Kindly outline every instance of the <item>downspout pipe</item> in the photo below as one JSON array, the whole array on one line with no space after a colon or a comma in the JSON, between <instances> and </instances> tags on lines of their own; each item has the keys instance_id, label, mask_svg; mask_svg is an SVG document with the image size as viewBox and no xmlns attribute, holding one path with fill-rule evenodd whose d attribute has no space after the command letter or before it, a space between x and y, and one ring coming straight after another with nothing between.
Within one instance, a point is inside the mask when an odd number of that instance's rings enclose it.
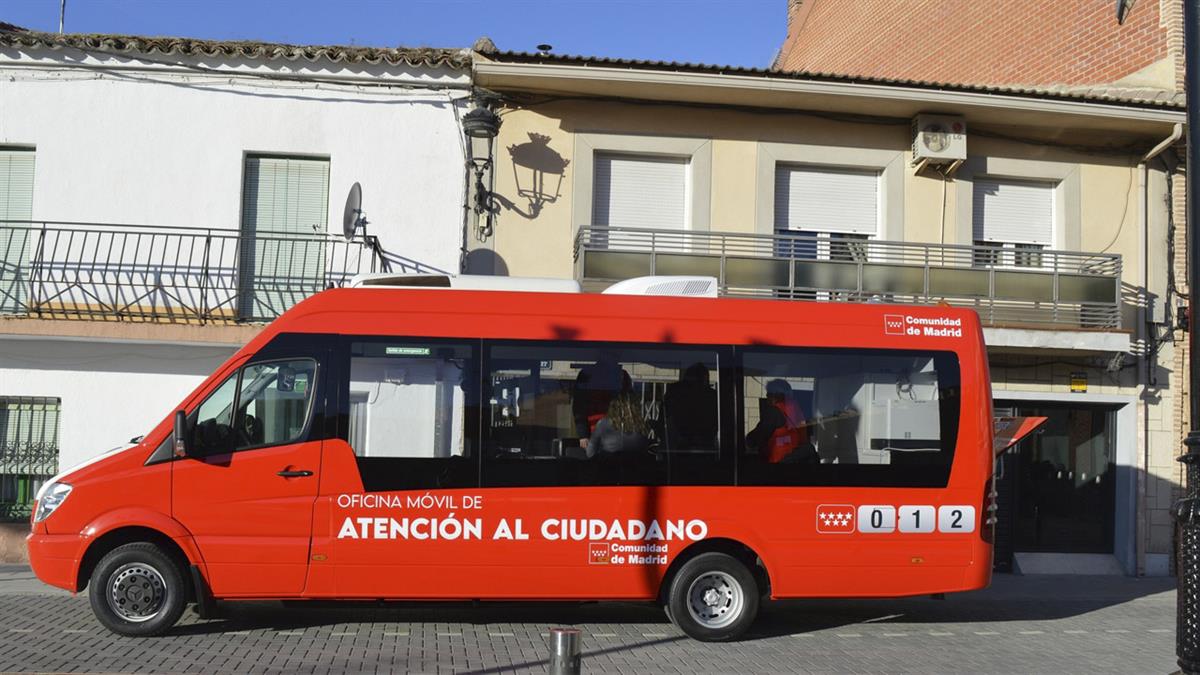
<instances>
[{"instance_id":1,"label":"downspout pipe","mask_svg":"<svg viewBox=\"0 0 1200 675\"><path fill-rule=\"evenodd\" d=\"M1183 137L1184 127L1183 123L1176 123L1173 128L1171 135L1166 138L1144 155L1141 161L1144 164L1155 158L1164 151L1175 144Z\"/></svg>"},{"instance_id":2,"label":"downspout pipe","mask_svg":"<svg viewBox=\"0 0 1200 675\"><path fill-rule=\"evenodd\" d=\"M1156 369L1157 365L1157 352L1154 332L1151 328L1150 301L1166 302L1167 298L1152 299L1149 292L1151 275L1149 220L1150 204L1149 163L1178 142L1183 136L1185 126L1176 122L1171 134L1142 156L1138 164L1139 190L1140 195L1138 212L1139 230L1142 236L1139 242L1139 262L1142 272L1142 301L1138 309L1138 327L1145 337L1145 347L1140 351L1145 367L1145 376L1143 387L1157 387ZM1151 435L1143 432L1143 456L1136 482L1137 505L1134 553L1134 572L1138 577L1145 574L1144 558L1147 544L1145 533L1148 529L1145 525L1148 514L1147 476L1151 451ZM1142 397L1142 430L1148 430L1150 402L1147 397Z\"/></svg>"}]
</instances>

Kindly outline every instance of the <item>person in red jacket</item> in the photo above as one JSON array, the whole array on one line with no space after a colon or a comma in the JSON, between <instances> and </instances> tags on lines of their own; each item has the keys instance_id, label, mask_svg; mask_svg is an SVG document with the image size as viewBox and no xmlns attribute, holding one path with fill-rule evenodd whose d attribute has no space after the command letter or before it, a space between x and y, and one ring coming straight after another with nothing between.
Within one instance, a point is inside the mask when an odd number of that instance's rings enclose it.
<instances>
[{"instance_id":1,"label":"person in red jacket","mask_svg":"<svg viewBox=\"0 0 1200 675\"><path fill-rule=\"evenodd\" d=\"M757 425L747 436L747 446L770 463L785 461L800 461L815 459L815 452L809 442L806 420L789 384L781 379L773 379L766 384L766 399L760 407L760 419ZM810 454L814 457L792 456L793 453Z\"/></svg>"}]
</instances>

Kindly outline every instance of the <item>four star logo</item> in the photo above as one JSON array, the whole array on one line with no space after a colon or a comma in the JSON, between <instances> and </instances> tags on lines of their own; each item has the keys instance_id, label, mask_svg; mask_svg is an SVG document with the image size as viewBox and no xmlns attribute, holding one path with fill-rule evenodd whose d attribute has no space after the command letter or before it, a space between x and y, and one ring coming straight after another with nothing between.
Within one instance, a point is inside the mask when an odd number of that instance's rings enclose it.
<instances>
[{"instance_id":1,"label":"four star logo","mask_svg":"<svg viewBox=\"0 0 1200 675\"><path fill-rule=\"evenodd\" d=\"M816 516L816 528L818 533L852 533L855 529L855 507L847 504L822 504L817 507Z\"/></svg>"}]
</instances>

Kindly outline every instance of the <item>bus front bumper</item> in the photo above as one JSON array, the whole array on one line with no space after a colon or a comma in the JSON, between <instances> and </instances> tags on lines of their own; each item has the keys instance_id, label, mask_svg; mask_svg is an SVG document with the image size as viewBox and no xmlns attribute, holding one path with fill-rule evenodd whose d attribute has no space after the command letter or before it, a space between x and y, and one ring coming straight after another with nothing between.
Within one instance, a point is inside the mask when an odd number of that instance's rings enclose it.
<instances>
[{"instance_id":1,"label":"bus front bumper","mask_svg":"<svg viewBox=\"0 0 1200 675\"><path fill-rule=\"evenodd\" d=\"M78 534L55 535L35 532L27 536L26 540L31 568L38 579L47 584L73 592L78 590L76 572L79 566L77 556L80 545L80 538Z\"/></svg>"}]
</instances>

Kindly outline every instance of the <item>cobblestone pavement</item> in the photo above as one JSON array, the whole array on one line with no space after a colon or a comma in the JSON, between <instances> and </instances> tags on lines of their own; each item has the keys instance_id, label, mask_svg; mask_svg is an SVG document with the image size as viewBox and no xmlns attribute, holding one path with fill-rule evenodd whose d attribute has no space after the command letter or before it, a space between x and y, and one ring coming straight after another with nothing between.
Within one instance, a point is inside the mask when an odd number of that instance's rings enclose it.
<instances>
[{"instance_id":1,"label":"cobblestone pavement","mask_svg":"<svg viewBox=\"0 0 1200 675\"><path fill-rule=\"evenodd\" d=\"M0 671L259 672L546 672L547 630L557 625L582 628L585 673L791 672L995 672L999 673L1084 672L1168 673L1174 671L1174 580L1107 577L997 576L990 590L938 599L788 601L767 605L749 638L735 644L703 644L685 638L656 607L634 604L425 604L286 606L276 603L228 604L225 620L200 621L190 612L168 637L135 640L112 636L93 619L86 599L40 586L25 567L0 566Z\"/></svg>"}]
</instances>

